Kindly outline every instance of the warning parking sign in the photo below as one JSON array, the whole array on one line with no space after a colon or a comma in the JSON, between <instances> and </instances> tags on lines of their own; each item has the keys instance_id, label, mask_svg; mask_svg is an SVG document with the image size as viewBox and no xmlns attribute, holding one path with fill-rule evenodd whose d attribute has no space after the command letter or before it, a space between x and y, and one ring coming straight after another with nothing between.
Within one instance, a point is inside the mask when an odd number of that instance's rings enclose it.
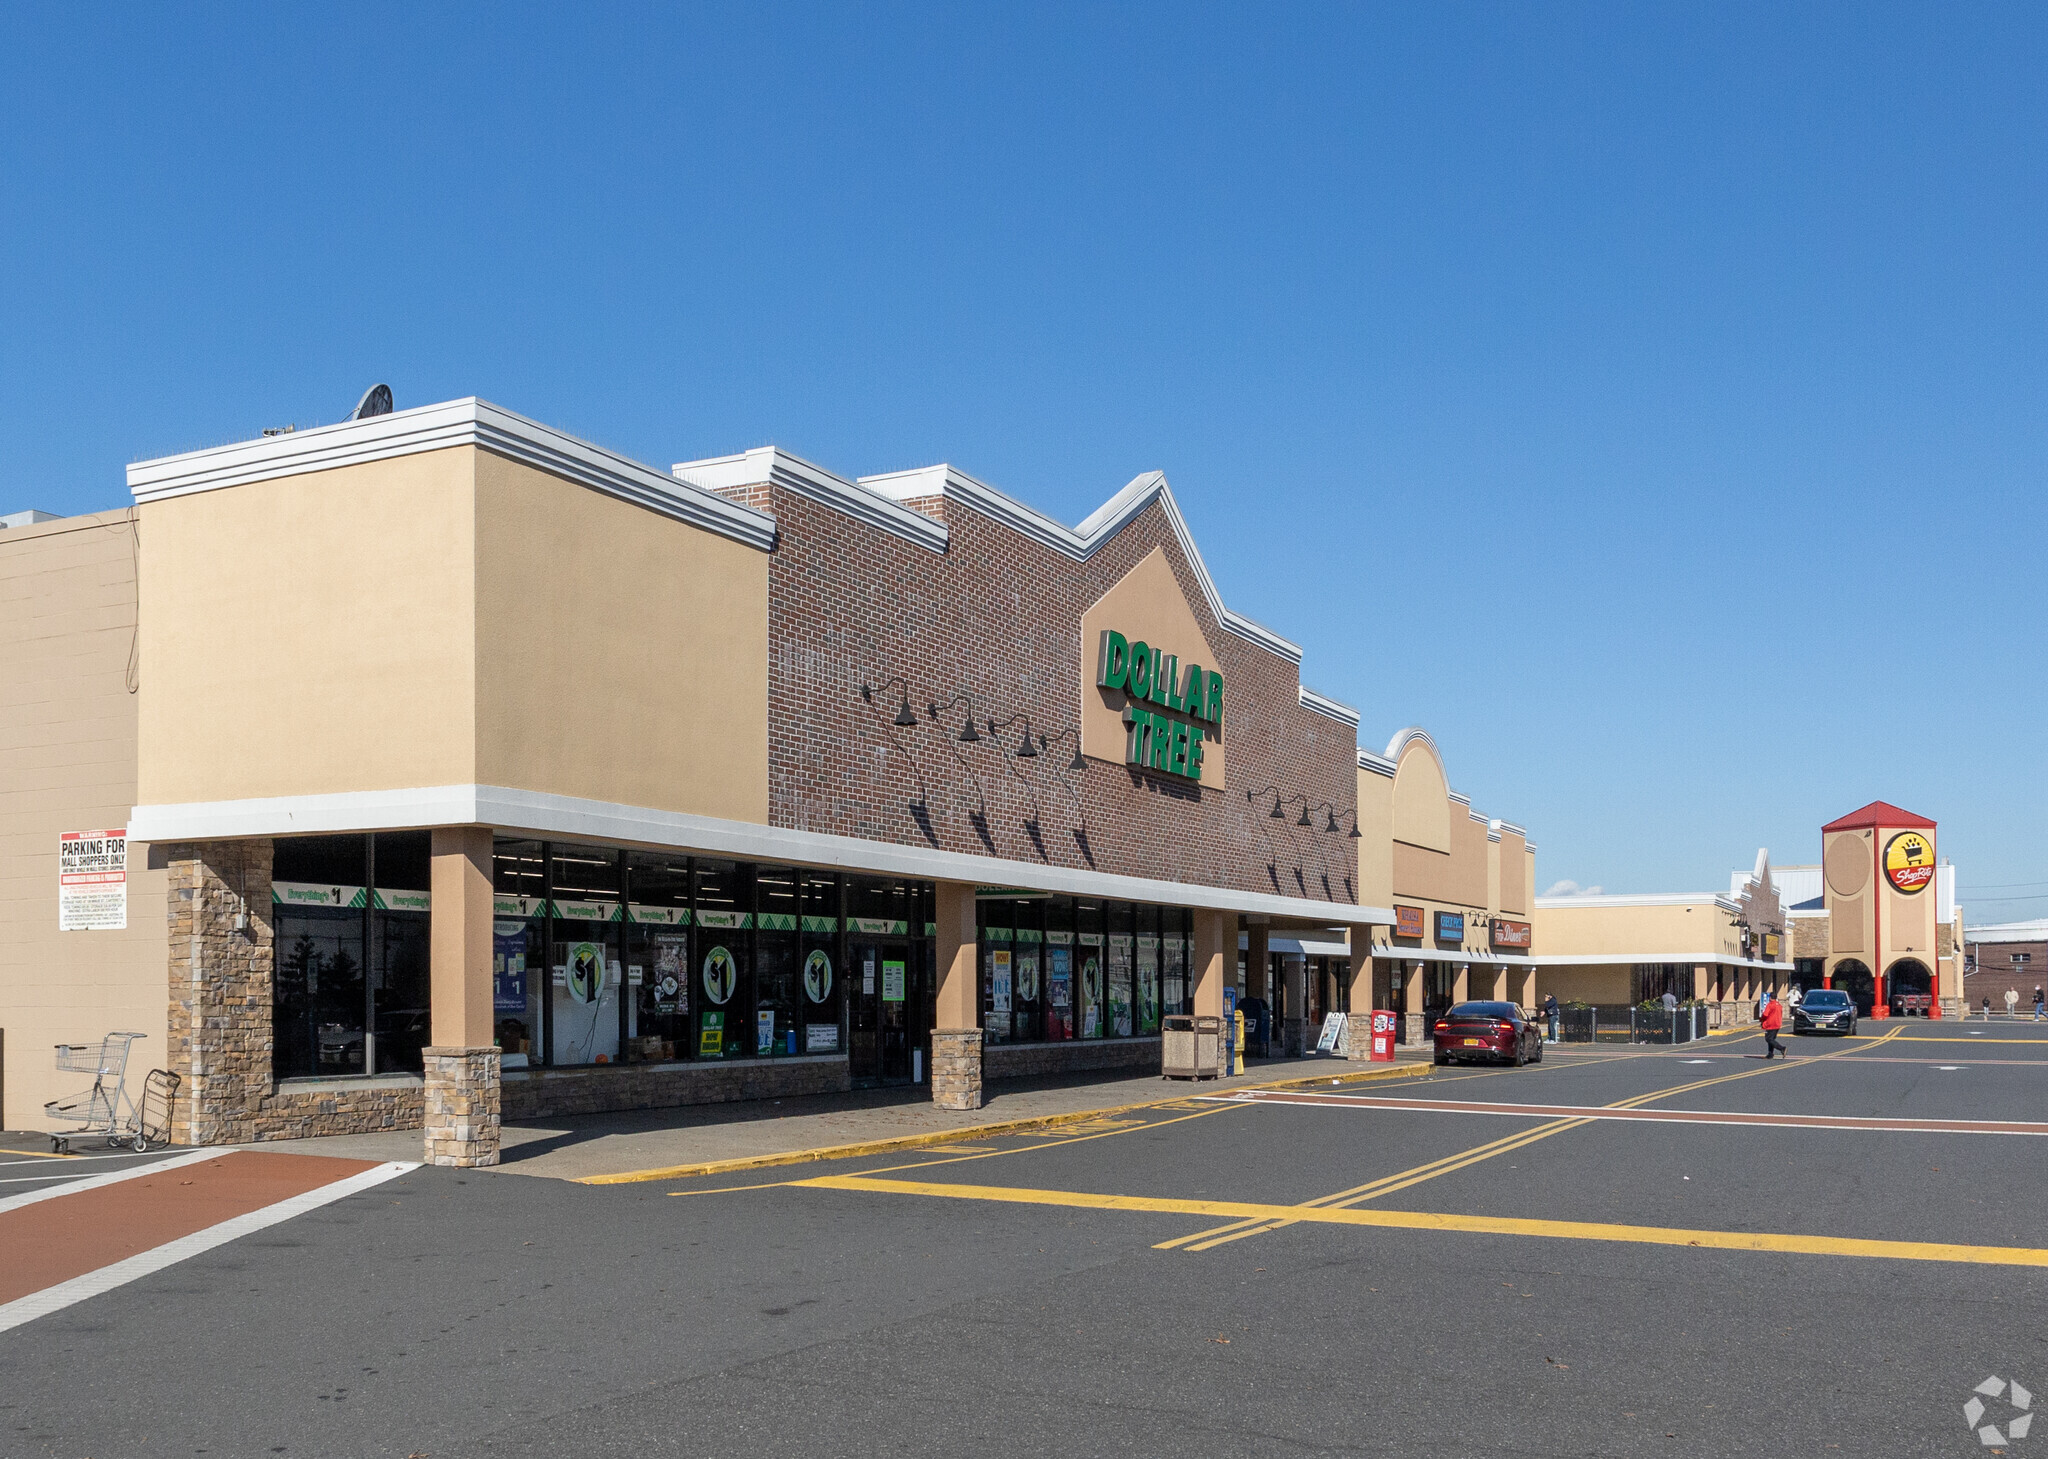
<instances>
[{"instance_id":1,"label":"warning parking sign","mask_svg":"<svg viewBox=\"0 0 2048 1459\"><path fill-rule=\"evenodd\" d=\"M127 905L126 828L60 833L59 864L59 930L125 930Z\"/></svg>"}]
</instances>

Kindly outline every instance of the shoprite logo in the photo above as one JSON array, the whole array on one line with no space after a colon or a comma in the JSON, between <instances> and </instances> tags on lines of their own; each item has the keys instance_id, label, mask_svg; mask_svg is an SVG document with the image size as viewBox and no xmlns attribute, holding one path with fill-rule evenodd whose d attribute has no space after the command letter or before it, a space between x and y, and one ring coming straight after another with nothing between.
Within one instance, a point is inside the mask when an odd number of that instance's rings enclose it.
<instances>
[{"instance_id":1,"label":"shoprite logo","mask_svg":"<svg viewBox=\"0 0 2048 1459\"><path fill-rule=\"evenodd\" d=\"M1884 854L1885 874L1894 888L1902 894L1916 894L1925 889L1934 876L1934 855L1931 842L1918 832L1903 832L1892 837L1886 844Z\"/></svg>"},{"instance_id":2,"label":"shoprite logo","mask_svg":"<svg viewBox=\"0 0 2048 1459\"><path fill-rule=\"evenodd\" d=\"M1222 723L1224 676L1192 662L1183 669L1176 656L1110 629L1100 635L1097 685L1107 691L1123 691L1127 697L1122 717L1127 732L1126 763L1198 781L1202 779L1205 740L1215 738Z\"/></svg>"}]
</instances>

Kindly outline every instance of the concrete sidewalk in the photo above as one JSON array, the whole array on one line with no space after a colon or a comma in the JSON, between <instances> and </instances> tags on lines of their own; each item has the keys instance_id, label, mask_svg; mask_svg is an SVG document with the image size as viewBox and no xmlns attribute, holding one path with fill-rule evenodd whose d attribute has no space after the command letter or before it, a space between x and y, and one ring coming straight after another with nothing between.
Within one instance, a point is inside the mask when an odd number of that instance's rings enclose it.
<instances>
[{"instance_id":1,"label":"concrete sidewalk","mask_svg":"<svg viewBox=\"0 0 2048 1459\"><path fill-rule=\"evenodd\" d=\"M1225 1080L1167 1081L1156 1075L990 1081L982 1110L953 1113L933 1106L928 1086L861 1090L840 1094L575 1116L503 1127L501 1172L608 1183L607 1177L650 1178L646 1173L703 1174L898 1149L1018 1129L1104 1117L1129 1107L1248 1087L1343 1082L1406 1076L1431 1068L1428 1048L1403 1047L1395 1063L1352 1062L1329 1056L1256 1060L1248 1072ZM422 1137L418 1130L264 1143L246 1148L380 1160L420 1160Z\"/></svg>"}]
</instances>

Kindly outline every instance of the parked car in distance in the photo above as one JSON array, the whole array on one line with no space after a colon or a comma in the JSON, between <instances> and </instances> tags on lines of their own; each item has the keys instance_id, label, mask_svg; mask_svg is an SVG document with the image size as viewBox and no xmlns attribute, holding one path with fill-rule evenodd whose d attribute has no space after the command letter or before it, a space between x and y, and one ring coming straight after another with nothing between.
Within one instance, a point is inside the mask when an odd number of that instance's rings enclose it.
<instances>
[{"instance_id":1,"label":"parked car in distance","mask_svg":"<svg viewBox=\"0 0 2048 1459\"><path fill-rule=\"evenodd\" d=\"M1542 1032L1537 1024L1525 1018L1517 1005L1508 1002L1484 1001L1457 1004L1446 1011L1433 1027L1434 1061L1439 1066L1468 1060L1507 1063L1516 1066L1543 1060Z\"/></svg>"},{"instance_id":2,"label":"parked car in distance","mask_svg":"<svg viewBox=\"0 0 2048 1459\"><path fill-rule=\"evenodd\" d=\"M1855 1034L1857 1025L1857 1011L1850 994L1844 990L1821 988L1806 992L1801 1001L1793 1006L1792 1030L1795 1034L1818 1033Z\"/></svg>"}]
</instances>

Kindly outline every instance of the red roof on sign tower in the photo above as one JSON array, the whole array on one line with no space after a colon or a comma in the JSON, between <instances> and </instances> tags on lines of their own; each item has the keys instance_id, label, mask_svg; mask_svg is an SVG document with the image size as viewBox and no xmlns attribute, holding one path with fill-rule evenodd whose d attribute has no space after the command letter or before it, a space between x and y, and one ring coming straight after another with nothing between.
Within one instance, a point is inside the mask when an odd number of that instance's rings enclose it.
<instances>
[{"instance_id":1,"label":"red roof on sign tower","mask_svg":"<svg viewBox=\"0 0 2048 1459\"><path fill-rule=\"evenodd\" d=\"M1824 826L1823 833L1865 828L1888 827L1936 830L1936 822L1879 799Z\"/></svg>"}]
</instances>

